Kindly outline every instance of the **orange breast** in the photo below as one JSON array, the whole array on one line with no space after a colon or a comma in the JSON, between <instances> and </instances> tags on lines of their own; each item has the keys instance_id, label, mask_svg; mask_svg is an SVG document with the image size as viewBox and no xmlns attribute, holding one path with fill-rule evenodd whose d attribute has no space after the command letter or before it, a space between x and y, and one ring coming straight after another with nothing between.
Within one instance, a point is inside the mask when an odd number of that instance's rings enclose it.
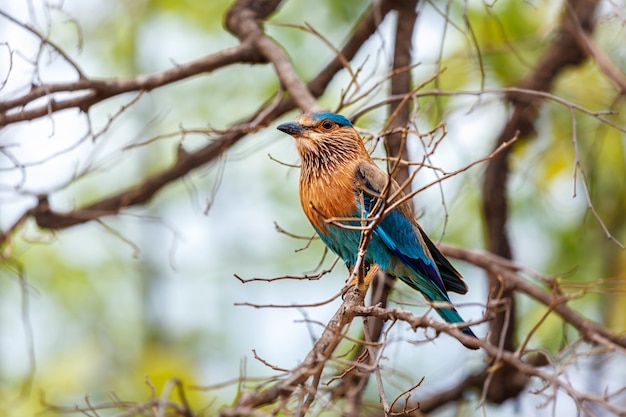
<instances>
[{"instance_id":1,"label":"orange breast","mask_svg":"<svg viewBox=\"0 0 626 417\"><path fill-rule=\"evenodd\" d=\"M354 167L350 166L345 166L340 169L330 172L322 174L313 178L300 178L300 197L303 210L305 214L314 227L323 232L327 232L327 224L326 220L331 218L352 217L357 209L354 190Z\"/></svg>"}]
</instances>

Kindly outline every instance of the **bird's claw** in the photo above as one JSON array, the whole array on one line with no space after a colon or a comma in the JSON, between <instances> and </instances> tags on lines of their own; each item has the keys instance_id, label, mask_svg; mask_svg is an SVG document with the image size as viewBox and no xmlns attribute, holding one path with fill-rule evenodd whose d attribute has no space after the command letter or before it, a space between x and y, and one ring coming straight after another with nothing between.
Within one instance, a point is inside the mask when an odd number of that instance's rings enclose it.
<instances>
[{"instance_id":1,"label":"bird's claw","mask_svg":"<svg viewBox=\"0 0 626 417\"><path fill-rule=\"evenodd\" d=\"M357 274L348 285L348 287L356 286L359 291L365 293L367 291L372 280L379 270L378 265L374 265L367 269L365 276L360 275L362 274Z\"/></svg>"}]
</instances>

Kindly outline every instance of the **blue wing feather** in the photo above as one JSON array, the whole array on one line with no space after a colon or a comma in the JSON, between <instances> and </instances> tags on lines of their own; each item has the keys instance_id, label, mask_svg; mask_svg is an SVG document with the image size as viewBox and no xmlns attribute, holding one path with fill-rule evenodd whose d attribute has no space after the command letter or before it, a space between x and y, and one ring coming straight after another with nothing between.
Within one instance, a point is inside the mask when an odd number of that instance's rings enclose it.
<instances>
[{"instance_id":1,"label":"blue wing feather","mask_svg":"<svg viewBox=\"0 0 626 417\"><path fill-rule=\"evenodd\" d=\"M446 292L447 287L437 267L441 264L455 273L454 280L459 282L457 288L465 288L460 276L448 262L442 263L441 258L445 259L419 227L406 217L400 209L395 209L381 220L374 229L364 259L365 264L377 264L385 271L396 276L413 288L421 292L428 300L438 302L451 302ZM380 171L380 178L378 168L373 165L366 168L374 178L368 178L367 174L358 167L355 179L357 186L355 197L356 201L354 219L345 223L351 226L361 225L362 214L368 215L379 207L380 194L387 180L384 172ZM345 228L329 224L326 231L316 230L326 245L344 260L348 268L352 268L356 262L361 235L359 230ZM435 307L436 311L449 323L459 323L464 321L455 308ZM475 336L469 327L465 327L460 330L469 335ZM430 252L436 250L435 259Z\"/></svg>"},{"instance_id":2,"label":"blue wing feather","mask_svg":"<svg viewBox=\"0 0 626 417\"><path fill-rule=\"evenodd\" d=\"M423 292L432 293L427 295L439 301L438 295L443 295L443 300L448 300L445 285L429 250L422 242L418 235L419 231L413 224L399 209L395 209L391 213L387 214L375 228L373 232L403 263L423 279L431 281L441 291L429 291L425 288L415 288ZM359 208L367 214L372 210L377 208L379 197L387 180L386 174L374 168L369 170L369 176L360 168L356 173L365 188L362 199L364 208L358 203ZM413 287L417 287L418 283L407 282ZM380 173L381 177L376 176Z\"/></svg>"},{"instance_id":3,"label":"blue wing feather","mask_svg":"<svg viewBox=\"0 0 626 417\"><path fill-rule=\"evenodd\" d=\"M431 247L435 249L438 256L445 260L444 266L449 266L455 273L453 282L459 288L459 292L466 287L458 274L436 248L420 228L414 227L411 221L404 216L397 208L390 213L374 228L372 241L368 249L380 254L386 252L376 245L382 244L415 273L419 280L415 281L416 277L399 276L405 283L423 293L425 297L431 301L451 302L446 292L446 286L439 271L435 260L430 253ZM452 323L464 322L462 318L454 308L434 308L446 321ZM364 193L362 210L368 213L370 209L375 207L378 197ZM465 327L460 330L470 336L477 337L469 327ZM422 236L423 240L418 239L417 232ZM390 263L388 254L385 262ZM386 265L381 265L386 270ZM426 246L421 245L423 241Z\"/></svg>"},{"instance_id":4,"label":"blue wing feather","mask_svg":"<svg viewBox=\"0 0 626 417\"><path fill-rule=\"evenodd\" d=\"M403 262L417 273L430 280L445 292L450 290L464 295L467 291L467 287L460 274L441 253L422 229L407 218L401 210L396 209L385 218L378 226L375 231L385 243ZM363 201L366 209L374 208L380 194L385 186L387 179L387 175L372 164L359 166L355 174L365 191Z\"/></svg>"},{"instance_id":5,"label":"blue wing feather","mask_svg":"<svg viewBox=\"0 0 626 417\"><path fill-rule=\"evenodd\" d=\"M418 239L414 228L410 221L401 213L396 209L387 215L374 229L374 234L378 235L388 248L408 266L417 273L430 280L434 283L445 293L445 286L434 262L430 255L425 252Z\"/></svg>"}]
</instances>

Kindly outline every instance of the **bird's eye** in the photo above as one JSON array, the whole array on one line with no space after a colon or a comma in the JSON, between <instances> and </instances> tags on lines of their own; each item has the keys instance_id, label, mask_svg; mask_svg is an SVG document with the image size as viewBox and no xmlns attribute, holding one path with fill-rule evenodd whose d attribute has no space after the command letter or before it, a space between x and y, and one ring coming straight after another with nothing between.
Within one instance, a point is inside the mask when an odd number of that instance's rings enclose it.
<instances>
[{"instance_id":1,"label":"bird's eye","mask_svg":"<svg viewBox=\"0 0 626 417\"><path fill-rule=\"evenodd\" d=\"M333 123L330 121L328 120L326 120L322 122L321 125L323 128L328 130L332 128L333 127Z\"/></svg>"}]
</instances>

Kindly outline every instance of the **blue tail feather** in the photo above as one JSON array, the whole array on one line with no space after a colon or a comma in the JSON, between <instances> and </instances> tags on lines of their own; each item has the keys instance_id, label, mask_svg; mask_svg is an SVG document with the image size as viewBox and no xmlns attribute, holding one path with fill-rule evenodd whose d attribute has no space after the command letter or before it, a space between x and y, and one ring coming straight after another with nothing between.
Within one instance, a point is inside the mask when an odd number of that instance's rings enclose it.
<instances>
[{"instance_id":1,"label":"blue tail feather","mask_svg":"<svg viewBox=\"0 0 626 417\"><path fill-rule=\"evenodd\" d=\"M437 312L446 322L454 324L459 323L463 323L464 321L460 315L457 310L451 307L452 308L434 308ZM470 327L463 327L459 329L465 334L472 337L477 338L477 337L473 332ZM465 345L471 349L477 349L477 348Z\"/></svg>"}]
</instances>

